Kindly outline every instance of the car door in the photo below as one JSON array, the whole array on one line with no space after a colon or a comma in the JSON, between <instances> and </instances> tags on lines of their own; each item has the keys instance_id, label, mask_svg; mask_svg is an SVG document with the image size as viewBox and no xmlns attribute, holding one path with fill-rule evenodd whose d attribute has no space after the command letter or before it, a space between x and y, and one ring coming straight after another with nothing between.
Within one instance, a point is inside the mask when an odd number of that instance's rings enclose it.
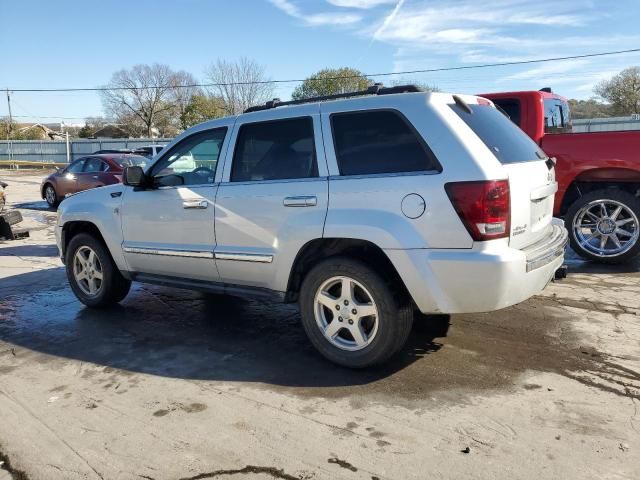
<instances>
[{"instance_id":1,"label":"car door","mask_svg":"<svg viewBox=\"0 0 640 480\"><path fill-rule=\"evenodd\" d=\"M242 117L236 123L231 143L234 147L227 157L222 181L216 199L216 259L221 278L226 284L259 287L279 291L285 291L291 266L299 250L310 240L321 238L327 209L328 193L327 173L317 105L308 105L283 115L284 110L276 109Z\"/></svg>"},{"instance_id":2,"label":"car door","mask_svg":"<svg viewBox=\"0 0 640 480\"><path fill-rule=\"evenodd\" d=\"M78 175L82 173L86 158L83 157L73 162L57 176L56 183L56 193L59 198L63 198L69 194L76 193L78 190L78 184L77 179Z\"/></svg>"},{"instance_id":3,"label":"car door","mask_svg":"<svg viewBox=\"0 0 640 480\"><path fill-rule=\"evenodd\" d=\"M178 142L162 156L146 173L153 178L154 187L146 189L126 187L121 208L123 241L123 251L130 270L134 272L205 281L218 281L219 277L216 269L213 251L215 246L214 219L214 202L218 185L216 178L218 161L225 149L228 125L202 130L187 136Z\"/></svg>"},{"instance_id":4,"label":"car door","mask_svg":"<svg viewBox=\"0 0 640 480\"><path fill-rule=\"evenodd\" d=\"M90 157L85 160L84 166L81 172L77 174L76 183L77 181L77 191L81 191L96 187L103 186L104 184L102 177L103 172L107 170L108 167L106 163L97 157Z\"/></svg>"}]
</instances>

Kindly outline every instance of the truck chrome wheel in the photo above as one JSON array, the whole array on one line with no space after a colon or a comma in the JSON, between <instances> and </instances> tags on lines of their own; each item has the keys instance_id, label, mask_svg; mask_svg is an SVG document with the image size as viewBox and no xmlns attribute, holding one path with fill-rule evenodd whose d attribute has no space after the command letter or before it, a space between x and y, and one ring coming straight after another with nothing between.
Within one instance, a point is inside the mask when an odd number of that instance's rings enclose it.
<instances>
[{"instance_id":1,"label":"truck chrome wheel","mask_svg":"<svg viewBox=\"0 0 640 480\"><path fill-rule=\"evenodd\" d=\"M352 278L344 276L337 276L328 279L319 287L315 296L314 307L316 323L327 340L333 345L343 350L354 351L360 350L368 346L374 339L378 330L378 310L371 294L362 284Z\"/></svg>"},{"instance_id":2,"label":"truck chrome wheel","mask_svg":"<svg viewBox=\"0 0 640 480\"><path fill-rule=\"evenodd\" d=\"M75 281L82 292L89 296L95 296L99 294L102 287L103 279L103 275L102 266L95 252L89 246L82 246L77 251L73 260L73 272Z\"/></svg>"},{"instance_id":3,"label":"truck chrome wheel","mask_svg":"<svg viewBox=\"0 0 640 480\"><path fill-rule=\"evenodd\" d=\"M603 199L593 201L583 206L574 218L573 227L575 237L580 246L593 254L604 257L613 257L624 254L632 248L638 240L640 228L636 214L623 203L610 199Z\"/></svg>"}]
</instances>

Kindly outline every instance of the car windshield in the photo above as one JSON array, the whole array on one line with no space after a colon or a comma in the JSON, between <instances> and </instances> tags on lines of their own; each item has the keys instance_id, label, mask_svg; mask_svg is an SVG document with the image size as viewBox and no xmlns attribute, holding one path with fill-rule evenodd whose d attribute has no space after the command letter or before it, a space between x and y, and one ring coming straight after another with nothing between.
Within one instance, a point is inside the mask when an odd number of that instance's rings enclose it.
<instances>
[{"instance_id":1,"label":"car windshield","mask_svg":"<svg viewBox=\"0 0 640 480\"><path fill-rule=\"evenodd\" d=\"M464 121L492 152L501 163L505 164L545 159L546 155L538 146L498 109L490 105L469 104L470 113L466 111L458 105L451 105L451 107L458 115Z\"/></svg>"},{"instance_id":2,"label":"car windshield","mask_svg":"<svg viewBox=\"0 0 640 480\"><path fill-rule=\"evenodd\" d=\"M114 157L114 161L123 167L135 166L146 167L148 160L147 158L142 156L136 155L126 155L128 156L123 156L115 158Z\"/></svg>"}]
</instances>

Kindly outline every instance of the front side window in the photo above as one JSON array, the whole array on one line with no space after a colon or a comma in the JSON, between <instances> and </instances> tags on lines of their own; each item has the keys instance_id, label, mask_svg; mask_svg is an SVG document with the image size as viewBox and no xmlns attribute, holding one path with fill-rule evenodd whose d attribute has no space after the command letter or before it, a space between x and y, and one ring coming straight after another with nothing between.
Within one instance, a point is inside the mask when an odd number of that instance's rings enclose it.
<instances>
[{"instance_id":1,"label":"front side window","mask_svg":"<svg viewBox=\"0 0 640 480\"><path fill-rule=\"evenodd\" d=\"M82 172L85 161L84 157L83 159L78 160L70 165L66 170L67 173L78 173Z\"/></svg>"},{"instance_id":2,"label":"front side window","mask_svg":"<svg viewBox=\"0 0 640 480\"><path fill-rule=\"evenodd\" d=\"M406 119L397 112L389 110L340 113L331 115L331 120L336 156L341 175L357 175L433 171L439 171L440 167L433 154Z\"/></svg>"},{"instance_id":3,"label":"front side window","mask_svg":"<svg viewBox=\"0 0 640 480\"><path fill-rule=\"evenodd\" d=\"M232 163L231 182L308 178L318 176L313 130L313 121L311 117L298 118L275 121L260 122L242 125L239 131Z\"/></svg>"},{"instance_id":4,"label":"front side window","mask_svg":"<svg viewBox=\"0 0 640 480\"><path fill-rule=\"evenodd\" d=\"M102 172L107 169L107 165L103 161L98 158L88 158L86 162L84 167L83 172L88 173Z\"/></svg>"},{"instance_id":5,"label":"front side window","mask_svg":"<svg viewBox=\"0 0 640 480\"><path fill-rule=\"evenodd\" d=\"M193 185L213 183L220 153L227 130L227 127L196 133L186 138L176 145L153 166L152 173L157 184L170 186L183 185Z\"/></svg>"}]
</instances>

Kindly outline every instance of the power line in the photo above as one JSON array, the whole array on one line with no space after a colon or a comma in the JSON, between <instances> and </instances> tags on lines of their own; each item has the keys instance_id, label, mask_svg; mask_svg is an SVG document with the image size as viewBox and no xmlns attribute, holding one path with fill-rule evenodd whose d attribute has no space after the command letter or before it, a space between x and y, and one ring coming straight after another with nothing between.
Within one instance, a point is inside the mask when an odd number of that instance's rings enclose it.
<instances>
[{"instance_id":1,"label":"power line","mask_svg":"<svg viewBox=\"0 0 640 480\"><path fill-rule=\"evenodd\" d=\"M520 65L541 63L615 55L640 52L640 48L629 49L569 56L502 62L460 66L450 67L442 67L426 69L421 69L397 72L388 72L369 74L363 74L367 77L378 77L424 73L478 69L485 68ZM85 91L89 92L127 90L158 89L168 88L165 86L157 86L154 85L145 87L118 87L64 88L44 88L22 89L9 88L8 90L15 92L78 92ZM281 80L270 80L243 82L213 83L198 83L172 86L174 88L187 88L240 85L265 84L297 83L306 81L303 79L283 79ZM348 76L344 77L332 77L326 79L333 80L353 78L359 78L359 76Z\"/></svg>"}]
</instances>

